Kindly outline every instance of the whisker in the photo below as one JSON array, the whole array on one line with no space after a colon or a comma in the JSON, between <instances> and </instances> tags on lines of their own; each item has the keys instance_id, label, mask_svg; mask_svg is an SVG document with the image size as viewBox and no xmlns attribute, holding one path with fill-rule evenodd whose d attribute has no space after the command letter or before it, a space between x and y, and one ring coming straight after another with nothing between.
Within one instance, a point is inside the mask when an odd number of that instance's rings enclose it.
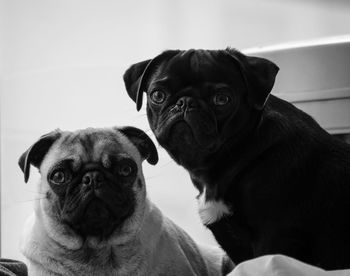
<instances>
[{"instance_id":1,"label":"whisker","mask_svg":"<svg viewBox=\"0 0 350 276\"><path fill-rule=\"evenodd\" d=\"M84 195L80 193L78 193L74 194L71 198L71 203L73 207L74 205L78 206L80 202L81 202Z\"/></svg>"},{"instance_id":2,"label":"whisker","mask_svg":"<svg viewBox=\"0 0 350 276\"><path fill-rule=\"evenodd\" d=\"M126 108L119 111L126 112L133 112L137 109L135 108Z\"/></svg>"},{"instance_id":3,"label":"whisker","mask_svg":"<svg viewBox=\"0 0 350 276\"><path fill-rule=\"evenodd\" d=\"M149 128L145 130L144 131L144 132L150 135L154 135L152 130Z\"/></svg>"},{"instance_id":4,"label":"whisker","mask_svg":"<svg viewBox=\"0 0 350 276\"><path fill-rule=\"evenodd\" d=\"M147 116L147 113L137 113L139 114L133 117L142 117Z\"/></svg>"},{"instance_id":5,"label":"whisker","mask_svg":"<svg viewBox=\"0 0 350 276\"><path fill-rule=\"evenodd\" d=\"M45 195L45 193L37 191L29 190L24 190L27 192L38 194Z\"/></svg>"},{"instance_id":6,"label":"whisker","mask_svg":"<svg viewBox=\"0 0 350 276\"><path fill-rule=\"evenodd\" d=\"M161 147L163 146L159 145L155 147L158 149L156 150L161 150L163 148Z\"/></svg>"},{"instance_id":7,"label":"whisker","mask_svg":"<svg viewBox=\"0 0 350 276\"><path fill-rule=\"evenodd\" d=\"M142 119L148 114L144 113L146 114L139 114L131 117L131 119L135 120L136 119Z\"/></svg>"},{"instance_id":8,"label":"whisker","mask_svg":"<svg viewBox=\"0 0 350 276\"><path fill-rule=\"evenodd\" d=\"M28 199L29 200L20 201L16 201L13 203L27 203L40 200L43 199L47 198L46 197L42 197L42 198Z\"/></svg>"}]
</instances>

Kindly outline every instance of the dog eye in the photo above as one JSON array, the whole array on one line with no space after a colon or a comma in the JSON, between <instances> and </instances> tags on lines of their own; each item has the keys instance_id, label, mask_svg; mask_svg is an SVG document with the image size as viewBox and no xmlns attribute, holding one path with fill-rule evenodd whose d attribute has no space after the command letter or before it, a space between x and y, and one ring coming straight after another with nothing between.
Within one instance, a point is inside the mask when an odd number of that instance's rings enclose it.
<instances>
[{"instance_id":1,"label":"dog eye","mask_svg":"<svg viewBox=\"0 0 350 276\"><path fill-rule=\"evenodd\" d=\"M224 94L216 94L215 96L214 94L213 100L214 104L220 106L224 105L228 103L230 99L230 97Z\"/></svg>"},{"instance_id":2,"label":"dog eye","mask_svg":"<svg viewBox=\"0 0 350 276\"><path fill-rule=\"evenodd\" d=\"M166 94L163 92L159 90L154 90L156 91L153 91L150 95L151 100L155 103L158 104L160 104L164 102L166 98Z\"/></svg>"},{"instance_id":3,"label":"dog eye","mask_svg":"<svg viewBox=\"0 0 350 276\"><path fill-rule=\"evenodd\" d=\"M129 165L121 165L118 170L118 174L121 176L125 176L124 177L128 176L133 172L133 168Z\"/></svg>"},{"instance_id":4,"label":"dog eye","mask_svg":"<svg viewBox=\"0 0 350 276\"><path fill-rule=\"evenodd\" d=\"M57 171L53 172L50 178L51 181L55 184L62 184L66 182L67 182L67 181L69 177L67 173L65 171L61 170L55 170Z\"/></svg>"}]
</instances>

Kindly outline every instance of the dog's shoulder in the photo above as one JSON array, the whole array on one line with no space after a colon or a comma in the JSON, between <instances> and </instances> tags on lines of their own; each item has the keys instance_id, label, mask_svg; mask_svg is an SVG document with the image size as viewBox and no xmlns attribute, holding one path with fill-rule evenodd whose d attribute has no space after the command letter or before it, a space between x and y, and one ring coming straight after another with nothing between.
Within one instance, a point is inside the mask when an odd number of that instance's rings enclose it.
<instances>
[{"instance_id":1,"label":"dog's shoulder","mask_svg":"<svg viewBox=\"0 0 350 276\"><path fill-rule=\"evenodd\" d=\"M46 235L42 233L42 228L38 226L38 221L34 212L28 218L25 223L23 232L21 237L20 244L20 249L23 255L25 255L27 259L26 263L27 263L29 275L57 275L56 272L51 271L50 268L54 266L54 259L50 258L47 253L43 248L45 248L45 239Z\"/></svg>"}]
</instances>

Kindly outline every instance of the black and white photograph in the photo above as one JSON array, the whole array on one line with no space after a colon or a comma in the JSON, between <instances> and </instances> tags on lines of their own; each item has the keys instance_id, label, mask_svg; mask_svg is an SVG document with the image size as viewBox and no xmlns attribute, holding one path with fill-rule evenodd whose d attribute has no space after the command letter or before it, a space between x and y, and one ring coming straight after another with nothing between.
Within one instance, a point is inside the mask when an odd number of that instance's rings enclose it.
<instances>
[{"instance_id":1,"label":"black and white photograph","mask_svg":"<svg viewBox=\"0 0 350 276\"><path fill-rule=\"evenodd\" d=\"M0 0L0 276L220 276L350 276L350 2L346 0L146 0Z\"/></svg>"}]
</instances>

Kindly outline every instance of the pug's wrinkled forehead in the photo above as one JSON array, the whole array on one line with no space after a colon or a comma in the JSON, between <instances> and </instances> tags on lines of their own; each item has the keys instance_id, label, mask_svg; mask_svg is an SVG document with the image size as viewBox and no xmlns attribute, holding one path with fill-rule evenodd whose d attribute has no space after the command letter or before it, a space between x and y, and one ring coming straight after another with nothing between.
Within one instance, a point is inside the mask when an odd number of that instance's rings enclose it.
<instances>
[{"instance_id":1,"label":"pug's wrinkled forehead","mask_svg":"<svg viewBox=\"0 0 350 276\"><path fill-rule=\"evenodd\" d=\"M61 136L52 146L45 158L47 162L42 162L41 173L47 172L50 169L44 165L51 167L65 160L71 160L73 170L79 170L82 164L94 163L99 164L105 168L110 168L113 158L117 159L121 157L128 158L132 158L138 165L141 164L141 156L135 145L122 133L115 129L96 129L90 128L73 132L64 131Z\"/></svg>"},{"instance_id":2,"label":"pug's wrinkled forehead","mask_svg":"<svg viewBox=\"0 0 350 276\"><path fill-rule=\"evenodd\" d=\"M182 51L175 55L171 58L159 64L154 70L150 84L164 85L166 87L170 87L176 91L180 89L184 86L202 85L209 82L214 83L226 83L230 84L234 81L235 85L241 79L238 67L234 62L231 66L232 61L226 57L226 56L222 51L192 50ZM146 93L150 88L145 87Z\"/></svg>"},{"instance_id":3,"label":"pug's wrinkled forehead","mask_svg":"<svg viewBox=\"0 0 350 276\"><path fill-rule=\"evenodd\" d=\"M70 158L76 168L83 163L99 163L107 168L111 163L113 157L124 155L130 157L137 165L139 170L143 160L147 160L152 166L158 163L158 154L157 149L150 137L143 130L130 126L123 127L103 128L91 128L80 130L74 132L64 131L57 129L40 137L36 142L23 153L19 159L18 163L24 174L24 179L26 183L30 177L30 165L39 168L41 175L49 169L45 167ZM46 162L43 162L45 158Z\"/></svg>"}]
</instances>

